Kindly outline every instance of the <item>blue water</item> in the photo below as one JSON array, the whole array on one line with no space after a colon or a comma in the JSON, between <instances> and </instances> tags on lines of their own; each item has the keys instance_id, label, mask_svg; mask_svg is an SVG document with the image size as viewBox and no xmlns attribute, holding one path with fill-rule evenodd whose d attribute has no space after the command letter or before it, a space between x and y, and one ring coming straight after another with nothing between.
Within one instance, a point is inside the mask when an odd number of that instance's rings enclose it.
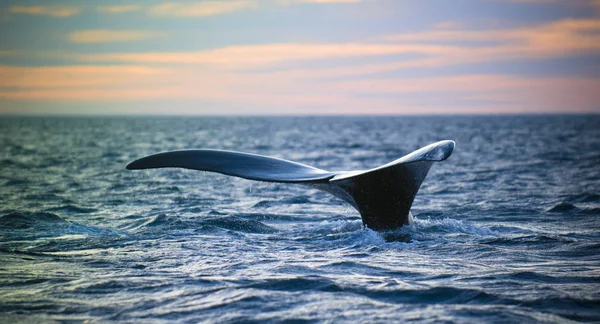
<instances>
[{"instance_id":1,"label":"blue water","mask_svg":"<svg viewBox=\"0 0 600 324\"><path fill-rule=\"evenodd\" d=\"M507 322L600 322L600 116L320 117L1 117L0 124L0 322L6 322L194 322L444 322L448 323ZM227 149L276 156L330 170L366 169L384 164L426 144L449 138L458 142L453 155L446 161L434 164L411 209L416 222L393 232L379 233L363 228L357 211L326 193L302 186L256 182L210 173L179 169L125 171L126 163L154 152L193 148Z\"/></svg>"}]
</instances>

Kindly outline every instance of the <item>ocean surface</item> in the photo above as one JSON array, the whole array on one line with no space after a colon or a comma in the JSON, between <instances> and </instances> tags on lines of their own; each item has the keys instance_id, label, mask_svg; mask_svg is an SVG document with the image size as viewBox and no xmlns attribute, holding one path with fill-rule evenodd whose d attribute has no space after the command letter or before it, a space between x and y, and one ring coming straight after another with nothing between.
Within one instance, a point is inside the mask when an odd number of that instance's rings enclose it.
<instances>
[{"instance_id":1,"label":"ocean surface","mask_svg":"<svg viewBox=\"0 0 600 324\"><path fill-rule=\"evenodd\" d=\"M600 322L600 115L578 116L530 116L325 117L0 117L0 323L54 322L219 323L253 322L317 323L322 322L377 323L400 322L439 323L553 323ZM385 164L427 144L444 139L456 140L455 153L446 161L434 164L413 204L414 224L384 234L363 228L359 214L344 202L324 192L298 185L266 183L183 169L125 170L127 163L151 153L177 149L208 148L234 150L281 157L328 170L366 169Z\"/></svg>"}]
</instances>

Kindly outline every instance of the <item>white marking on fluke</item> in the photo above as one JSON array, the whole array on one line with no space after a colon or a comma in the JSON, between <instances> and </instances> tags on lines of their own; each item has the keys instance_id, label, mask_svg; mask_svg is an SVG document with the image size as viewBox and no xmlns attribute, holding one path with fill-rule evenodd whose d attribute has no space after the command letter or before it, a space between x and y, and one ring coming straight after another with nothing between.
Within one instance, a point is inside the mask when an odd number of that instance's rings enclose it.
<instances>
[{"instance_id":1,"label":"white marking on fluke","mask_svg":"<svg viewBox=\"0 0 600 324\"><path fill-rule=\"evenodd\" d=\"M373 230L382 231L394 229L410 223L410 209L414 199L433 162L443 161L451 155L455 146L454 141L446 140L431 144L384 165L368 170L330 172L299 163L278 158L247 153L209 149L173 151L155 154L134 161L127 165L127 169L144 169L174 167L214 172L259 181L302 184L328 192L352 205L360 214L364 225Z\"/></svg>"}]
</instances>

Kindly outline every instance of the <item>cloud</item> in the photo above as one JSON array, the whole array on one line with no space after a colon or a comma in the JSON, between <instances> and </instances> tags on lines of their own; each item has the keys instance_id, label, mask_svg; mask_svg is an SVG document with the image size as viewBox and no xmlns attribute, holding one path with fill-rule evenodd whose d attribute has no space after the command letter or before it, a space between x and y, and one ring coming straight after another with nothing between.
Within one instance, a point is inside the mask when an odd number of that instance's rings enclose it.
<instances>
[{"instance_id":1,"label":"cloud","mask_svg":"<svg viewBox=\"0 0 600 324\"><path fill-rule=\"evenodd\" d=\"M77 88L95 86L110 86L128 84L128 85L141 84L148 82L157 83L156 79L152 81L152 78L160 78L169 74L170 70L165 68L161 68L131 65L105 66L90 65L80 66L25 67L0 65L0 88L4 87L13 88L57 88L72 87Z\"/></svg>"},{"instance_id":2,"label":"cloud","mask_svg":"<svg viewBox=\"0 0 600 324\"><path fill-rule=\"evenodd\" d=\"M99 29L97 30L84 30L72 32L68 35L68 40L77 43L95 43L118 42L123 42L147 39L164 36L164 33L151 31L125 30L111 30Z\"/></svg>"},{"instance_id":3,"label":"cloud","mask_svg":"<svg viewBox=\"0 0 600 324\"><path fill-rule=\"evenodd\" d=\"M600 38L593 33L600 32L600 19L594 18L590 19L567 19L555 21L535 26L521 28L505 29L479 30L459 29L437 30L414 33L408 33L381 37L377 40L396 42L440 43L452 41L489 43L490 42L497 43L489 46L496 46L505 44L510 42L515 43L524 43L524 47L532 44L551 43L560 39L573 39L569 44L578 43L585 47L584 43L588 43L595 40L597 42ZM589 46L596 47L597 44L588 44ZM562 48L565 44L560 44Z\"/></svg>"},{"instance_id":4,"label":"cloud","mask_svg":"<svg viewBox=\"0 0 600 324\"><path fill-rule=\"evenodd\" d=\"M115 5L113 6L101 6L97 8L98 11L104 13L118 14L127 12L138 11L142 8L138 5Z\"/></svg>"},{"instance_id":5,"label":"cloud","mask_svg":"<svg viewBox=\"0 0 600 324\"><path fill-rule=\"evenodd\" d=\"M63 102L67 101L152 102L159 100L172 104L186 100L191 103L210 102L219 107L261 107L257 113L281 112L298 113L476 113L505 112L515 113L532 112L600 112L600 78L546 75L537 77L491 74L468 74L428 77L406 77L407 73L387 74L404 69L418 70L477 63L554 58L570 58L588 55L596 57L600 54L600 19L566 19L518 28L470 30L459 24L438 25L436 29L415 33L389 35L359 42L331 43L282 43L232 46L198 51L77 54L63 54L63 59L77 61L85 66L30 67L0 67L0 96L3 100ZM204 112L181 109L169 113ZM96 41L112 37L95 35ZM225 109L221 113L236 113ZM109 31L117 33L133 31Z\"/></svg>"},{"instance_id":6,"label":"cloud","mask_svg":"<svg viewBox=\"0 0 600 324\"><path fill-rule=\"evenodd\" d=\"M21 52L16 50L0 50L0 58L5 57L13 57L17 56L21 54Z\"/></svg>"},{"instance_id":7,"label":"cloud","mask_svg":"<svg viewBox=\"0 0 600 324\"><path fill-rule=\"evenodd\" d=\"M460 42L460 46L456 45L453 52L442 52L430 55L427 61L434 67L483 62L495 62L511 60L522 60L571 57L600 54L600 19L566 19L535 26L521 28L490 30L436 30L417 33L409 33L387 36L378 38L379 41L387 41L394 44L443 44ZM423 62L423 60L415 60L415 62Z\"/></svg>"},{"instance_id":8,"label":"cloud","mask_svg":"<svg viewBox=\"0 0 600 324\"><path fill-rule=\"evenodd\" d=\"M73 16L79 14L81 10L77 7L63 6L13 6L9 8L9 12L19 14L39 15L52 17L55 18L64 18Z\"/></svg>"},{"instance_id":9,"label":"cloud","mask_svg":"<svg viewBox=\"0 0 600 324\"><path fill-rule=\"evenodd\" d=\"M245 9L256 8L259 2L248 0L224 1L218 1L187 2L170 2L160 3L149 8L148 13L153 16L168 17L199 17L210 16L228 13Z\"/></svg>"},{"instance_id":10,"label":"cloud","mask_svg":"<svg viewBox=\"0 0 600 324\"><path fill-rule=\"evenodd\" d=\"M92 65L86 66L28 67L0 66L0 98L24 101L88 101L133 102L163 100L174 102L185 100L192 102L200 100L213 102L220 106L235 106L242 107L249 104L262 107L262 113L276 111L294 113L304 112L321 113L365 113L364 107L369 107L369 113L464 113L564 111L577 112L599 112L600 92L600 79L580 77L528 77L513 75L473 74L449 76L423 77L368 78L356 80L322 80L318 81L275 73L241 73L214 70L209 67L191 66L156 67L141 65L113 65L105 66ZM174 109L168 113L184 113L203 112ZM272 110L289 106L289 110ZM330 107L345 107L342 111ZM221 113L236 113L224 109Z\"/></svg>"},{"instance_id":11,"label":"cloud","mask_svg":"<svg viewBox=\"0 0 600 324\"><path fill-rule=\"evenodd\" d=\"M416 33L407 33L380 37L371 41L348 43L282 43L232 46L201 51L181 52L159 52L76 54L65 57L83 62L120 62L152 64L186 64L209 65L214 69L241 71L267 68L281 70L277 72L292 77L319 78L356 76L383 73L406 69L427 69L476 63L572 57L584 55L598 55L600 51L600 19L567 19L530 27L492 30L438 29ZM350 62L331 62L324 68L312 69L302 62L321 60L333 60L343 58L374 58L370 63L357 65ZM384 56L402 56L392 61L382 62L375 59Z\"/></svg>"},{"instance_id":12,"label":"cloud","mask_svg":"<svg viewBox=\"0 0 600 324\"><path fill-rule=\"evenodd\" d=\"M419 54L433 54L441 52L452 52L453 47L438 45L386 44L352 43L327 44L277 43L275 44L233 46L209 50L190 52L153 52L90 54L77 55L68 57L79 61L96 62L126 62L151 63L200 64L209 64L232 69L237 68L241 69L254 67L267 66L284 62L293 62L310 60L377 56L412 53Z\"/></svg>"}]
</instances>

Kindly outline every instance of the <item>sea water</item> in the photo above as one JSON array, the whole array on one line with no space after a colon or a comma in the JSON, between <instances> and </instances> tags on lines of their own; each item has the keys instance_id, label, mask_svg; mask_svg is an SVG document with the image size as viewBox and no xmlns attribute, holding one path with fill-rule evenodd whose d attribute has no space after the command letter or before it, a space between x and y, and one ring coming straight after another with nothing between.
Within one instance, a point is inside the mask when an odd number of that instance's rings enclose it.
<instances>
[{"instance_id":1,"label":"sea water","mask_svg":"<svg viewBox=\"0 0 600 324\"><path fill-rule=\"evenodd\" d=\"M600 116L537 115L533 116L173 117L0 117L0 322L191 322L429 322L433 323L522 322L600 322ZM413 204L414 224L381 234L363 227L358 213L347 204L329 194L298 185L265 183L185 169L125 170L127 163L149 154L171 150L201 148L234 150L280 157L332 171L366 169L382 165L430 143L448 138L457 141L455 151L448 160L434 164Z\"/></svg>"}]
</instances>

